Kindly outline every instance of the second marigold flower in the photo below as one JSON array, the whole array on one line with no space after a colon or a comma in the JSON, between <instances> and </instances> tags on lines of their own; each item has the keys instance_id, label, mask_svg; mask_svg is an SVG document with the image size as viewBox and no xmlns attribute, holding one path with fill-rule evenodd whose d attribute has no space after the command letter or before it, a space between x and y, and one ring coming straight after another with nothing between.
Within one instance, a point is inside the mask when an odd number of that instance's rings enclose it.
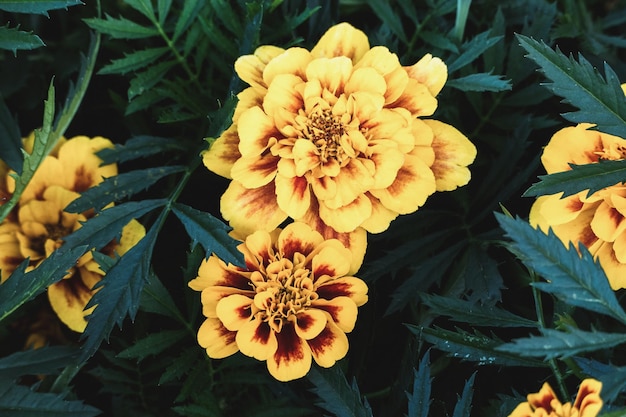
<instances>
[{"instance_id":1,"label":"second marigold flower","mask_svg":"<svg viewBox=\"0 0 626 417\"><path fill-rule=\"evenodd\" d=\"M207 318L198 331L198 341L211 358L224 358L238 351L267 363L268 371L278 380L287 381L303 377L309 370L313 360L322 367L329 367L345 356L348 350L347 333L353 330L357 316L357 308L367 301L367 285L361 280L351 275L352 254L336 239L325 240L321 235L306 224L296 222L272 232L258 231L248 236L238 248L245 256L246 268L241 268L227 264L214 255L203 262L198 271L198 277L189 283L190 288L202 292L203 313Z\"/></svg>"}]
</instances>

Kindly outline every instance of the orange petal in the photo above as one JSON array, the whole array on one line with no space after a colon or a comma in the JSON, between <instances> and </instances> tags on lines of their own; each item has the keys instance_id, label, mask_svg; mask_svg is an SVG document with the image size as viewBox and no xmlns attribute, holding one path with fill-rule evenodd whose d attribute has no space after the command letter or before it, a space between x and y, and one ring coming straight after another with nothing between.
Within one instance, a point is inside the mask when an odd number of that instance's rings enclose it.
<instances>
[{"instance_id":1,"label":"orange petal","mask_svg":"<svg viewBox=\"0 0 626 417\"><path fill-rule=\"evenodd\" d=\"M299 312L295 317L295 330L297 335L304 340L309 340L318 336L324 329L326 327L327 317L326 313L320 310L313 309L309 309Z\"/></svg>"},{"instance_id":2,"label":"orange petal","mask_svg":"<svg viewBox=\"0 0 626 417\"><path fill-rule=\"evenodd\" d=\"M315 57L330 57L345 56L351 59L354 65L360 60L370 48L368 39L364 32L355 28L351 25L347 23L340 23L330 28L320 39L310 53Z\"/></svg>"},{"instance_id":3,"label":"orange petal","mask_svg":"<svg viewBox=\"0 0 626 417\"><path fill-rule=\"evenodd\" d=\"M338 325L340 329L346 333L352 331L356 322L357 314L358 311L357 306L353 300L348 297L340 296L341 297L336 297L330 300L320 298L312 302L312 307L325 311L331 315L333 321Z\"/></svg>"},{"instance_id":4,"label":"orange petal","mask_svg":"<svg viewBox=\"0 0 626 417\"><path fill-rule=\"evenodd\" d=\"M352 253L342 245L339 243L336 245L327 245L314 255L312 261L312 267L313 281L315 282L323 277L326 279L333 279L344 276L349 272L352 257ZM328 243L329 241L323 242Z\"/></svg>"},{"instance_id":5,"label":"orange petal","mask_svg":"<svg viewBox=\"0 0 626 417\"><path fill-rule=\"evenodd\" d=\"M555 225L567 223L577 218L582 211L590 208L590 204L586 204L581 201L581 197L585 192L584 192L562 198L561 199L562 193L551 195L541 197L540 207L540 211L538 214L550 225Z\"/></svg>"},{"instance_id":6,"label":"orange petal","mask_svg":"<svg viewBox=\"0 0 626 417\"><path fill-rule=\"evenodd\" d=\"M271 182L265 186L249 190L236 181L231 181L230 185L222 196L221 201L221 211L225 220L229 221L230 225L241 233L245 235L252 233L257 230L273 230L285 220L287 216L279 207L276 200L275 185Z\"/></svg>"},{"instance_id":7,"label":"orange petal","mask_svg":"<svg viewBox=\"0 0 626 417\"><path fill-rule=\"evenodd\" d=\"M279 251L282 255L282 258L293 259L295 253L299 253L306 256L315 250L324 240L322 236L308 225L301 222L295 222L286 226L279 235L277 244Z\"/></svg>"},{"instance_id":8,"label":"orange petal","mask_svg":"<svg viewBox=\"0 0 626 417\"><path fill-rule=\"evenodd\" d=\"M237 288L244 291L250 289L249 272L245 272L234 266L228 266L220 259L217 256L213 255L207 259L203 260L199 268L197 277L189 282L189 287L196 291L201 291L210 286L217 286Z\"/></svg>"},{"instance_id":9,"label":"orange petal","mask_svg":"<svg viewBox=\"0 0 626 417\"><path fill-rule=\"evenodd\" d=\"M252 297L254 296L254 291L243 291L237 288L218 286L210 286L202 290L201 296L202 306L203 307L202 312L205 317L214 318L218 317L217 314L217 306L221 300L234 294Z\"/></svg>"},{"instance_id":10,"label":"orange petal","mask_svg":"<svg viewBox=\"0 0 626 417\"><path fill-rule=\"evenodd\" d=\"M241 156L239 149L239 138L236 125L231 125L222 135L213 142L210 148L202 153L203 162L206 167L213 172L225 178L231 179L231 170L233 165Z\"/></svg>"},{"instance_id":11,"label":"orange petal","mask_svg":"<svg viewBox=\"0 0 626 417\"><path fill-rule=\"evenodd\" d=\"M272 118L267 115L260 107L252 107L241 114L238 124L239 144L239 151L243 157L250 156L257 157L261 155L274 144L276 143L277 139L283 137L277 129Z\"/></svg>"},{"instance_id":12,"label":"orange petal","mask_svg":"<svg viewBox=\"0 0 626 417\"><path fill-rule=\"evenodd\" d=\"M535 415L533 410L529 404L528 402L524 402L520 404L519 404L508 417L534 417Z\"/></svg>"},{"instance_id":13,"label":"orange petal","mask_svg":"<svg viewBox=\"0 0 626 417\"><path fill-rule=\"evenodd\" d=\"M250 320L252 309L251 310L252 299L244 295L238 294L233 294L219 300L216 307L216 314L226 328L231 331L237 331L246 323Z\"/></svg>"},{"instance_id":14,"label":"orange petal","mask_svg":"<svg viewBox=\"0 0 626 417\"><path fill-rule=\"evenodd\" d=\"M231 170L231 175L234 180L239 182L246 188L252 189L261 187L267 184L275 178L277 170L277 165L279 158L267 153L261 156L257 156L241 157L236 161Z\"/></svg>"},{"instance_id":15,"label":"orange petal","mask_svg":"<svg viewBox=\"0 0 626 417\"><path fill-rule=\"evenodd\" d=\"M603 403L602 399L600 398L600 394L602 387L602 382L589 378L582 381L578 391L577 396L573 405L580 412L579 417L596 417L602 409Z\"/></svg>"},{"instance_id":16,"label":"orange petal","mask_svg":"<svg viewBox=\"0 0 626 417\"><path fill-rule=\"evenodd\" d=\"M333 209L348 205L353 202L358 198L362 197L364 193L374 186L375 182L374 177L374 172L371 172L368 166L372 165L372 162L366 159L356 158L351 160L346 166L342 167L339 173L334 179L336 183L337 191L334 198L324 200L318 195L318 200L323 201L326 206Z\"/></svg>"},{"instance_id":17,"label":"orange petal","mask_svg":"<svg viewBox=\"0 0 626 417\"><path fill-rule=\"evenodd\" d=\"M440 58L434 57L430 54L426 54L416 63L410 67L404 67L409 77L417 81L422 84L426 85L430 93L433 97L437 96L443 87L447 79L447 66Z\"/></svg>"},{"instance_id":18,"label":"orange petal","mask_svg":"<svg viewBox=\"0 0 626 417\"><path fill-rule=\"evenodd\" d=\"M626 264L622 263L617 259L612 244L603 241L598 247L594 254L597 258L605 273L613 290L618 290L626 287Z\"/></svg>"},{"instance_id":19,"label":"orange petal","mask_svg":"<svg viewBox=\"0 0 626 417\"><path fill-rule=\"evenodd\" d=\"M581 164L585 164L597 162L599 158L598 153L602 152L605 146L602 139L609 136L593 130L587 130L594 125L588 124L580 124L575 127L566 127L556 132L552 137L544 149L541 160L547 172L550 173L566 171L571 169L568 163Z\"/></svg>"},{"instance_id":20,"label":"orange petal","mask_svg":"<svg viewBox=\"0 0 626 417\"><path fill-rule=\"evenodd\" d=\"M558 400L554 392L548 383L544 383L541 389L538 393L530 394L527 395L527 399L529 404L534 410L542 408L546 411L548 415L552 413L553 409L552 405L554 400L559 404Z\"/></svg>"},{"instance_id":21,"label":"orange petal","mask_svg":"<svg viewBox=\"0 0 626 417\"><path fill-rule=\"evenodd\" d=\"M213 318L207 318L202 324L198 330L197 339L200 346L205 348L208 356L215 359L221 359L229 356L235 353L239 350L236 342L235 341L236 332L230 331L224 327L219 319Z\"/></svg>"},{"instance_id":22,"label":"orange petal","mask_svg":"<svg viewBox=\"0 0 626 417\"><path fill-rule=\"evenodd\" d=\"M601 202L596 210L592 221L591 222L591 227L596 236L607 242L611 242L615 241L616 237L623 233L626 229L626 220L622 214L616 208L611 206L605 202Z\"/></svg>"},{"instance_id":23,"label":"orange petal","mask_svg":"<svg viewBox=\"0 0 626 417\"><path fill-rule=\"evenodd\" d=\"M318 336L307 342L311 350L312 355L318 365L328 368L334 365L337 360L341 359L347 354L349 346L348 339L344 332L331 320L327 320L326 326Z\"/></svg>"},{"instance_id":24,"label":"orange petal","mask_svg":"<svg viewBox=\"0 0 626 417\"><path fill-rule=\"evenodd\" d=\"M317 287L316 291L321 299L332 300L338 297L349 297L358 307L366 303L368 299L368 288L364 281L358 278L346 276L328 281Z\"/></svg>"},{"instance_id":25,"label":"orange petal","mask_svg":"<svg viewBox=\"0 0 626 417\"><path fill-rule=\"evenodd\" d=\"M280 333L276 334L277 346L276 351L267 358L267 366L271 375L278 380L285 382L303 377L310 370L312 359L311 351L307 342L298 336L292 323L286 322Z\"/></svg>"},{"instance_id":26,"label":"orange petal","mask_svg":"<svg viewBox=\"0 0 626 417\"><path fill-rule=\"evenodd\" d=\"M320 203L319 215L327 225L341 233L348 233L353 231L363 223L367 219L371 216L372 211L370 199L363 194L359 194L351 203L335 208L330 208L323 202Z\"/></svg>"},{"instance_id":27,"label":"orange petal","mask_svg":"<svg viewBox=\"0 0 626 417\"><path fill-rule=\"evenodd\" d=\"M267 86L263 80L263 72L267 64L274 58L284 52L284 49L269 45L259 46L255 51L253 55L247 55L239 57L234 64L235 71L242 80L253 87L263 89L267 87Z\"/></svg>"},{"instance_id":28,"label":"orange petal","mask_svg":"<svg viewBox=\"0 0 626 417\"><path fill-rule=\"evenodd\" d=\"M91 138L84 136L77 136L66 140L68 141L59 148L58 159L62 162L65 178L71 178L71 185L67 188L72 191L81 192L98 184L105 178L111 177L117 175L117 164L101 165L102 161L96 154L100 150L113 147L113 143L108 139L98 136Z\"/></svg>"},{"instance_id":29,"label":"orange petal","mask_svg":"<svg viewBox=\"0 0 626 417\"><path fill-rule=\"evenodd\" d=\"M412 115L416 117L429 116L433 114L437 107L438 101L431 94L426 86L411 78L410 77L404 90L394 102L384 105L388 108L404 108L410 111Z\"/></svg>"},{"instance_id":30,"label":"orange petal","mask_svg":"<svg viewBox=\"0 0 626 417\"><path fill-rule=\"evenodd\" d=\"M277 351L277 339L275 334L267 323L257 317L255 317L241 327L237 333L236 340L240 350L244 354L248 356L253 357L258 360L266 360Z\"/></svg>"},{"instance_id":31,"label":"orange petal","mask_svg":"<svg viewBox=\"0 0 626 417\"><path fill-rule=\"evenodd\" d=\"M476 147L459 131L454 127L438 121L432 120L423 120L433 131L434 135L432 145L435 152L435 161L431 167L436 179L437 191L450 191L469 182L471 175L467 166L473 162L476 156Z\"/></svg>"},{"instance_id":32,"label":"orange petal","mask_svg":"<svg viewBox=\"0 0 626 417\"><path fill-rule=\"evenodd\" d=\"M68 279L64 279L48 287L48 296L51 306L61 321L69 327L73 331L82 333L85 330L87 323L85 319L86 312L84 310L92 295L92 291L84 285L80 277L75 275Z\"/></svg>"},{"instance_id":33,"label":"orange petal","mask_svg":"<svg viewBox=\"0 0 626 417\"><path fill-rule=\"evenodd\" d=\"M311 199L311 194L308 181L304 176L295 176L290 178L279 175L275 179L277 203L279 207L291 218L301 218L309 208Z\"/></svg>"}]
</instances>

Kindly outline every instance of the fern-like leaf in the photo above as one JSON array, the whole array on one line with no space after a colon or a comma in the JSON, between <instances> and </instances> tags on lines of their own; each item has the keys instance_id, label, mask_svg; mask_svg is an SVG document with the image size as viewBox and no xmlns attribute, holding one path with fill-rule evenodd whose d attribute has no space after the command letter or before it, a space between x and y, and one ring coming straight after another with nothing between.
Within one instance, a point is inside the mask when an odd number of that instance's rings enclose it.
<instances>
[{"instance_id":1,"label":"fern-like leaf","mask_svg":"<svg viewBox=\"0 0 626 417\"><path fill-rule=\"evenodd\" d=\"M337 417L372 417L372 411L368 404L362 400L361 395L356 385L350 386L339 366L336 365L327 369L313 366L307 375L308 380L316 387L312 391L320 398L316 404Z\"/></svg>"}]
</instances>

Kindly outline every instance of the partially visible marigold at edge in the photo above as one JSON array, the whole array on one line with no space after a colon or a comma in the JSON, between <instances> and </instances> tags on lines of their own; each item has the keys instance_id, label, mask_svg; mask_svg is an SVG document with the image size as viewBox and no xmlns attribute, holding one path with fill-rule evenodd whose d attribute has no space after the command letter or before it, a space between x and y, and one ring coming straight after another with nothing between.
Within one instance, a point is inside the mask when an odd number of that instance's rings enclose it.
<instances>
[{"instance_id":1,"label":"partially visible marigold at edge","mask_svg":"<svg viewBox=\"0 0 626 417\"><path fill-rule=\"evenodd\" d=\"M296 222L272 232L258 231L248 235L238 248L244 255L246 267L242 268L227 264L214 255L203 261L198 272L198 277L188 283L191 288L200 292L205 320L198 332L198 341L211 358L223 358L239 352L265 362L271 375L282 382L304 377L309 370L313 360L322 367L330 367L348 352L348 340L346 334L353 330L357 316L357 308L367 302L367 285L353 275L356 271L351 268L352 253L337 239L324 239L322 235L304 223Z\"/></svg>"},{"instance_id":2,"label":"partially visible marigold at edge","mask_svg":"<svg viewBox=\"0 0 626 417\"><path fill-rule=\"evenodd\" d=\"M559 401L554 392L548 383L544 383L541 390L537 393L527 395L527 401L518 405L508 417L597 417L602 408L603 404L600 394L602 386L601 382L594 379L584 379L580 386L575 400L573 404L569 402L563 404Z\"/></svg>"},{"instance_id":3,"label":"partially visible marigold at edge","mask_svg":"<svg viewBox=\"0 0 626 417\"><path fill-rule=\"evenodd\" d=\"M100 150L113 146L110 140L100 137L77 136L67 140L63 138L51 153L45 158L21 196L18 205L0 225L0 282L4 282L22 261L29 257L30 261L27 271L34 268L63 244L63 238L79 228L83 222L94 215L93 210L83 213L70 213L63 210L82 192L102 182L103 178L117 175L116 164L101 165L102 160L95 154ZM62 280L49 286L47 293L52 308L62 322L74 331L83 332L87 324L85 316L92 311L83 311L94 292L91 288L105 276L89 251L79 259L77 263ZM122 255L145 235L145 228L134 220L124 227L120 239L112 242L101 251L108 255ZM9 198L15 187L14 181L5 165L0 171L3 175L1 189ZM24 139L24 148L28 153L32 148L33 135Z\"/></svg>"},{"instance_id":4,"label":"partially visible marigold at edge","mask_svg":"<svg viewBox=\"0 0 626 417\"><path fill-rule=\"evenodd\" d=\"M366 234L383 232L397 215L415 212L434 191L448 191L468 183L471 175L467 167L475 159L475 146L458 129L439 121L422 118L433 115L438 103L436 97L447 80L447 67L441 60L428 54L411 66L402 66L396 54L381 45L371 48L366 34L346 22L329 28L311 51L298 47L286 49L268 45L257 48L254 54L240 57L235 63L235 72L250 86L239 93L232 124L203 155L205 167L216 173L232 180L221 200L222 215L236 231L247 234L259 229L271 231L288 218L308 223L327 238L337 238L353 251L357 264L365 254Z\"/></svg>"},{"instance_id":5,"label":"partially visible marigold at edge","mask_svg":"<svg viewBox=\"0 0 626 417\"><path fill-rule=\"evenodd\" d=\"M529 221L535 227L539 227L546 233L550 227L565 244L570 242L583 244L599 262L606 274L613 290L626 288L626 185L618 184L600 190L588 196L586 190L561 199L562 193L538 197L530 210ZM570 170L570 164L580 165L600 162L604 160L626 160L626 139L593 130L593 124L580 124L574 127L566 127L555 133L543 152L541 160L548 174Z\"/></svg>"}]
</instances>

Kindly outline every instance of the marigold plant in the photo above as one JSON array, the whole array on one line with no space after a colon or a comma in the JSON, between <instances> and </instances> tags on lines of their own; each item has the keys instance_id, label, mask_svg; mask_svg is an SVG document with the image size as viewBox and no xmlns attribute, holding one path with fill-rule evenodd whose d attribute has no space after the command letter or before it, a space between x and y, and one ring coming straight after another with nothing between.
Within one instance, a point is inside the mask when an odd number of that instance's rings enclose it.
<instances>
[{"instance_id":1,"label":"marigold plant","mask_svg":"<svg viewBox=\"0 0 626 417\"><path fill-rule=\"evenodd\" d=\"M600 394L602 387L602 383L594 379L584 379L581 384L573 404L569 402L565 403L561 403L548 383L544 383L541 389L538 393L530 394L527 397L528 402L520 403L508 417L597 417L602 409L603 403Z\"/></svg>"}]
</instances>

